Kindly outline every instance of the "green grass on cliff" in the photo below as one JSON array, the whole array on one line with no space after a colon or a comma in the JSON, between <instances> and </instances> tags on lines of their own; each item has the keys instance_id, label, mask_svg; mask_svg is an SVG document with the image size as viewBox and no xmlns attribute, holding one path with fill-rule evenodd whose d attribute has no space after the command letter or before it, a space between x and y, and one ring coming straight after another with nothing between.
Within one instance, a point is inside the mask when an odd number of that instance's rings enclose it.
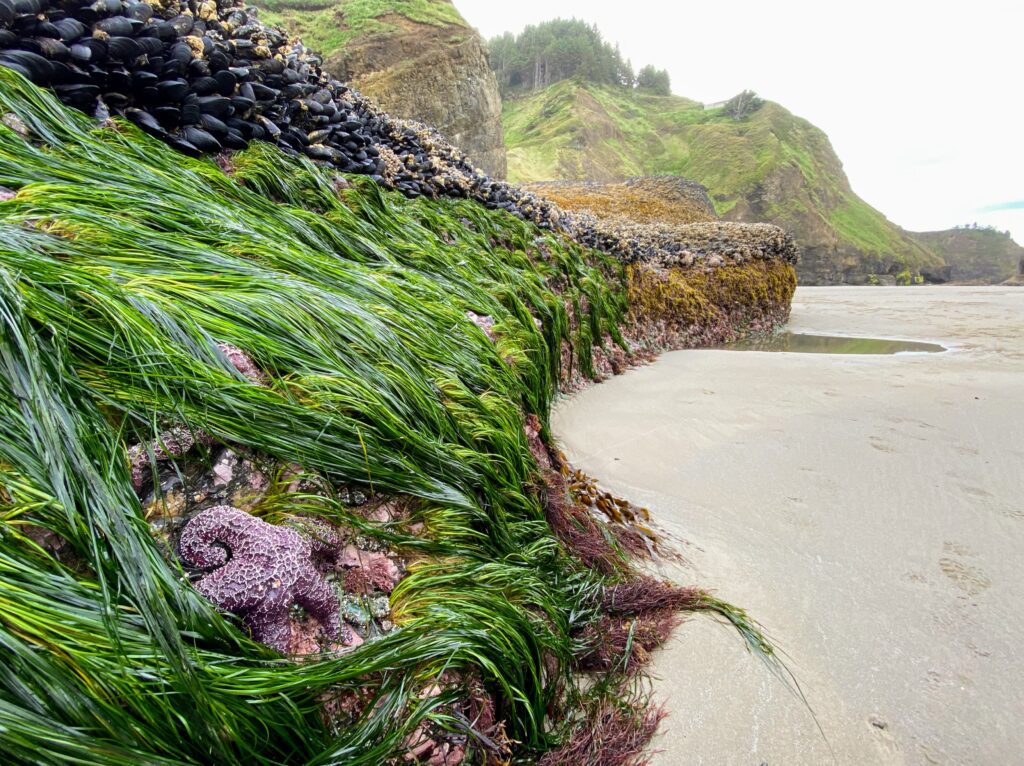
<instances>
[{"instance_id":1,"label":"green grass on cliff","mask_svg":"<svg viewBox=\"0 0 1024 766\"><path fill-rule=\"evenodd\" d=\"M399 16L415 23L437 27L465 27L466 23L452 4L435 0L258 0L252 4L263 10L261 18L268 23L285 29L294 36L301 37L305 44L322 55L328 56L358 38L364 39L393 32L397 28L384 17Z\"/></svg>"},{"instance_id":2,"label":"green grass on cliff","mask_svg":"<svg viewBox=\"0 0 1024 766\"><path fill-rule=\"evenodd\" d=\"M382 764L401 757L405 737L425 720L445 729L459 724L440 708L458 689L431 698L421 693L440 677L479 678L498 701L500 714L523 757L546 751L559 736L548 715L568 715L580 705L571 668L580 629L594 619L604 579L569 557L552 534L535 491L539 474L522 430L525 411L547 418L565 343L585 371L594 338L615 330L625 308L622 266L509 216L463 201L408 201L363 179L339 196L331 172L258 143L234 157L231 176L212 161L187 159L123 121L101 127L0 67L0 185L18 193L0 204L0 693L4 762L44 764ZM183 423L286 464L292 461L332 481L415 498L427 536L361 524L362 532L416 552L432 563L409 574L394 597L401 628L346 652L288 662L259 645L197 594L151 533L131 483L125 443L152 438L170 423ZM368 687L376 697L361 717L336 730L321 718L324 698ZM336 521L356 521L342 501L285 491L274 503ZM241 347L269 376L265 386L242 379L217 348L222 341ZM466 316L467 309L496 318L497 346ZM66 542L61 557L36 542L41 527ZM571 328L566 302L574 306L580 326Z\"/></svg>"},{"instance_id":3,"label":"green grass on cliff","mask_svg":"<svg viewBox=\"0 0 1024 766\"><path fill-rule=\"evenodd\" d=\"M719 215L738 220L760 220L775 223L791 231L802 246L832 248L850 265L860 259L864 268L914 272L938 258L854 194L825 133L771 101L746 119L735 121L720 109L705 110L701 104L684 98L647 95L616 88L565 81L533 95L506 101L503 118L508 150L510 179L521 182L561 179L611 181L639 175L680 175L706 185Z\"/></svg>"}]
</instances>

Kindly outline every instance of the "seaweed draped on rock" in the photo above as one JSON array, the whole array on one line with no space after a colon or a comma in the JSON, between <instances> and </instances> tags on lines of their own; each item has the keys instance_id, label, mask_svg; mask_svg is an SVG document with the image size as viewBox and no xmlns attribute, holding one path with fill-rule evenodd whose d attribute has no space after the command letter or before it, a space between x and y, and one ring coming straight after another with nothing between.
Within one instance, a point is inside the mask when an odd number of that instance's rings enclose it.
<instances>
[{"instance_id":1,"label":"seaweed draped on rock","mask_svg":"<svg viewBox=\"0 0 1024 766\"><path fill-rule=\"evenodd\" d=\"M304 535L293 529L275 526L231 506L216 506L200 513L184 528L180 543L180 552L183 560L196 567L214 570L196 582L196 589L219 608L240 615L256 640L283 652L288 652L291 631L289 618L291 607L297 604L318 620L330 637L337 638L341 630L338 596L313 563L315 554L329 559L336 554L337 540L332 530L321 524L309 522L310 535Z\"/></svg>"}]
</instances>

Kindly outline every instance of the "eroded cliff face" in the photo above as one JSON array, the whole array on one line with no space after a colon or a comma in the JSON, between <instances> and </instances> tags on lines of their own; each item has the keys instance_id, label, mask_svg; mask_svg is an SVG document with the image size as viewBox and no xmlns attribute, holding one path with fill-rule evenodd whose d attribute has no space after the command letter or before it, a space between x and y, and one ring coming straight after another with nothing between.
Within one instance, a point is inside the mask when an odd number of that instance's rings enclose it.
<instances>
[{"instance_id":1,"label":"eroded cliff face","mask_svg":"<svg viewBox=\"0 0 1024 766\"><path fill-rule=\"evenodd\" d=\"M508 171L501 119L502 106L497 82L488 62L483 40L476 31L464 25L438 26L419 23L397 14L382 17L388 31L357 38L325 58L325 69L372 98L394 116L421 121L436 128L469 156L472 161L492 177L505 178Z\"/></svg>"},{"instance_id":2,"label":"eroded cliff face","mask_svg":"<svg viewBox=\"0 0 1024 766\"><path fill-rule=\"evenodd\" d=\"M932 281L966 283L995 284L1016 278L1019 269L1024 268L1024 248L1017 244L1009 234L992 229L964 227L940 231L916 233L912 235L942 257L945 265L935 273L928 275Z\"/></svg>"}]
</instances>

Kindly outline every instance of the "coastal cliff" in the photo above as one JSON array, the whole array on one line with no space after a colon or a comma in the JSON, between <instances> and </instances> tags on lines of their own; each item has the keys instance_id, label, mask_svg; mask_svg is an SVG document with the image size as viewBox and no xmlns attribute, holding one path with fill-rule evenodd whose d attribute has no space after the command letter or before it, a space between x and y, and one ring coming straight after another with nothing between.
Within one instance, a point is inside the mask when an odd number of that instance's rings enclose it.
<instances>
[{"instance_id":1,"label":"coastal cliff","mask_svg":"<svg viewBox=\"0 0 1024 766\"><path fill-rule=\"evenodd\" d=\"M473 163L495 178L505 178L507 170L499 89L481 36L467 24L449 0L428 0L365 3L354 0L331 0L313 7L301 0L258 0L255 5L265 9L264 19L281 26L324 56L325 68L340 79L350 83L396 117L419 121L434 127L468 155Z\"/></svg>"},{"instance_id":2,"label":"coastal cliff","mask_svg":"<svg viewBox=\"0 0 1024 766\"><path fill-rule=\"evenodd\" d=\"M701 103L675 96L665 96L565 80L537 92L506 99L504 116L511 180L522 182L569 180L619 181L632 176L671 174L686 177L706 187L719 217L734 222L771 222L792 233L803 253L798 272L802 284L915 283L945 264L943 259L858 197L851 188L839 160L822 130L769 101L737 119L720 106L706 109Z\"/></svg>"},{"instance_id":3,"label":"coastal cliff","mask_svg":"<svg viewBox=\"0 0 1024 766\"><path fill-rule=\"evenodd\" d=\"M1024 263L1024 249L1013 240L1008 232L1001 232L991 228L966 226L942 231L914 233L913 236L943 258L944 266L936 273L927 273L929 280L937 282L954 282L962 284L996 284L1012 279L1018 272L1020 265Z\"/></svg>"}]
</instances>

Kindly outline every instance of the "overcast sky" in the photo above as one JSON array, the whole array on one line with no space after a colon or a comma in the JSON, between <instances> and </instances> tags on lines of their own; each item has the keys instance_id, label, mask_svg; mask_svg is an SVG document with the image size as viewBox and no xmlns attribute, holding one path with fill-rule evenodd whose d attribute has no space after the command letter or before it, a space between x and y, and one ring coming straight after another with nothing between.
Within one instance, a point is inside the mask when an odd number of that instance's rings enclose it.
<instances>
[{"instance_id":1,"label":"overcast sky","mask_svg":"<svg viewBox=\"0 0 1024 766\"><path fill-rule=\"evenodd\" d=\"M486 37L556 17L577 18L596 23L607 40L617 43L636 68L649 63L669 70L674 93L705 102L721 101L748 87L812 122L828 134L857 193L899 225L912 230L933 230L976 221L1012 231L1017 242L1024 245L1024 0L896 0L841 3L796 0L708 2L636 0L605 2L590 0L454 0L464 17Z\"/></svg>"}]
</instances>

